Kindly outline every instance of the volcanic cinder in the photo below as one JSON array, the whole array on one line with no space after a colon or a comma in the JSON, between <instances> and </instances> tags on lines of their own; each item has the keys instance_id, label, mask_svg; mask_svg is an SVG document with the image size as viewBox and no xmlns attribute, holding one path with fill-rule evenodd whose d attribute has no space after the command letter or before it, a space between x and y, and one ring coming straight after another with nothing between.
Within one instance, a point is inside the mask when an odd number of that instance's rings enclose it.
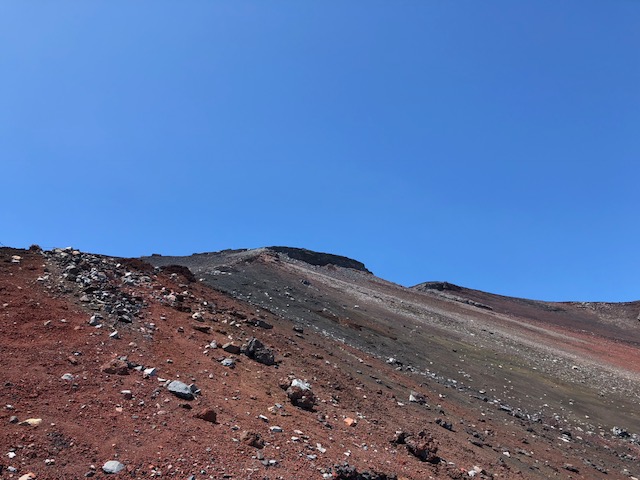
<instances>
[{"instance_id":1,"label":"volcanic cinder","mask_svg":"<svg viewBox=\"0 0 640 480\"><path fill-rule=\"evenodd\" d=\"M426 282L409 289L376 277L358 260L288 247L222 251L182 257L152 256L140 259L124 259L80 252L71 248L44 251L35 246L28 250L0 248L0 349L3 360L0 393L0 478L95 478L293 479L566 478L634 478L640 475L640 417L637 409L640 366L640 302L618 303L546 302L504 297L441 282Z\"/></svg>"}]
</instances>

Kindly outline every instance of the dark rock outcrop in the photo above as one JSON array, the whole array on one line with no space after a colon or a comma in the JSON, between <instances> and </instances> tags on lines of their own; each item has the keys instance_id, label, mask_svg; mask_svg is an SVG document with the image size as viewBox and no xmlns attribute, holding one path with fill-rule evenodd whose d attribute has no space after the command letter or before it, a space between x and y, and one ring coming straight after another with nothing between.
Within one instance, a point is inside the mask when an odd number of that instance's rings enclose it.
<instances>
[{"instance_id":1,"label":"dark rock outcrop","mask_svg":"<svg viewBox=\"0 0 640 480\"><path fill-rule=\"evenodd\" d=\"M265 365L270 366L275 364L275 355L273 351L265 346L261 341L255 338L251 338L247 343L242 346L241 353L258 362Z\"/></svg>"},{"instance_id":2,"label":"dark rock outcrop","mask_svg":"<svg viewBox=\"0 0 640 480\"><path fill-rule=\"evenodd\" d=\"M439 463L440 459L437 455L438 447L433 438L423 431L422 431L415 435L411 435L405 439L405 443L409 452L422 461L433 463Z\"/></svg>"},{"instance_id":3,"label":"dark rock outcrop","mask_svg":"<svg viewBox=\"0 0 640 480\"><path fill-rule=\"evenodd\" d=\"M456 292L463 291L461 287L451 283L444 281L429 281L416 285L411 288L421 291L433 290L442 291L452 291Z\"/></svg>"},{"instance_id":4,"label":"dark rock outcrop","mask_svg":"<svg viewBox=\"0 0 640 480\"><path fill-rule=\"evenodd\" d=\"M168 274L175 274L183 278L186 282L191 283L196 281L196 278L189 268L181 265L172 264L160 268L162 272Z\"/></svg>"},{"instance_id":5,"label":"dark rock outcrop","mask_svg":"<svg viewBox=\"0 0 640 480\"><path fill-rule=\"evenodd\" d=\"M316 252L310 250L298 248L277 246L268 247L268 250L285 254L292 259L299 260L312 265L319 266L334 265L339 267L348 268L369 273L371 273L362 262L338 255Z\"/></svg>"},{"instance_id":6,"label":"dark rock outcrop","mask_svg":"<svg viewBox=\"0 0 640 480\"><path fill-rule=\"evenodd\" d=\"M359 472L356 468L345 463L341 465L335 465L333 468L334 474L332 478L339 480L395 480L398 478L394 475L387 475L387 474L370 471Z\"/></svg>"}]
</instances>

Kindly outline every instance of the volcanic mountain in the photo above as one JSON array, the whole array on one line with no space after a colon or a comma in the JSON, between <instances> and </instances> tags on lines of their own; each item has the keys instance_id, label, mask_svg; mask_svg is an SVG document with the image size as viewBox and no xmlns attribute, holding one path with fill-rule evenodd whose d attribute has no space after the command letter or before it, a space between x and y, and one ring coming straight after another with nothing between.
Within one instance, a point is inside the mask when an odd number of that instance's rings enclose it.
<instances>
[{"instance_id":1,"label":"volcanic mountain","mask_svg":"<svg viewBox=\"0 0 640 480\"><path fill-rule=\"evenodd\" d=\"M619 303L547 302L505 297L441 282L427 282L407 288L374 276L361 262L341 256L288 247L233 250L179 257L154 255L140 259L124 259L80 252L71 248L44 251L35 246L28 250L0 248L0 330L3 361L0 476L10 478L148 477L266 479L591 478L632 478L639 475L640 419L637 407L640 378L640 302Z\"/></svg>"}]
</instances>

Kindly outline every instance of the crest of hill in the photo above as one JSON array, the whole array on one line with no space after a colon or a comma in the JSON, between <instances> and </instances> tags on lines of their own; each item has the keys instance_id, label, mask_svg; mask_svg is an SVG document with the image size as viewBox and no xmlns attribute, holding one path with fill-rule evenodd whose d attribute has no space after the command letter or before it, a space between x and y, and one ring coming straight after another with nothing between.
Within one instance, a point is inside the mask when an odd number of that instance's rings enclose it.
<instances>
[{"instance_id":1,"label":"crest of hill","mask_svg":"<svg viewBox=\"0 0 640 480\"><path fill-rule=\"evenodd\" d=\"M196 271L204 265L229 265L241 262L251 262L266 253L285 256L290 259L300 261L313 266L324 266L331 265L355 270L371 274L362 262L343 256L300 248L281 246L273 246L253 249L231 249L214 252L199 253L184 257L166 256L156 254L142 258L155 266L166 266L174 263L184 265Z\"/></svg>"},{"instance_id":2,"label":"crest of hill","mask_svg":"<svg viewBox=\"0 0 640 480\"><path fill-rule=\"evenodd\" d=\"M273 246L266 249L274 252L286 254L289 258L301 261L312 265L319 266L334 265L340 267L353 269L367 273L371 273L362 262L343 256L333 254L318 252L300 248L277 246Z\"/></svg>"},{"instance_id":3,"label":"crest of hill","mask_svg":"<svg viewBox=\"0 0 640 480\"><path fill-rule=\"evenodd\" d=\"M418 284L410 288L420 291L428 291L432 290L443 291L455 291L457 292L462 291L462 287L445 281L429 281Z\"/></svg>"}]
</instances>

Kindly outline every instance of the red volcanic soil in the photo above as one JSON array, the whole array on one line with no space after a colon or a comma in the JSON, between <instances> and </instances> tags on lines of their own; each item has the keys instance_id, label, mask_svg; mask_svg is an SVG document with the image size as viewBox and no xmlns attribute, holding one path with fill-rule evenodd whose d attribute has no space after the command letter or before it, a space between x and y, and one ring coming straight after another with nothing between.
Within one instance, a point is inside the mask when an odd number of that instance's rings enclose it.
<instances>
[{"instance_id":1,"label":"red volcanic soil","mask_svg":"<svg viewBox=\"0 0 640 480\"><path fill-rule=\"evenodd\" d=\"M612 335L572 332L545 317L528 324L517 311L509 325L509 312L498 307L475 314L474 319L494 331L485 337L500 337L501 347L489 345L482 335L464 336L458 322L447 331L444 318L420 332L401 311L396 318L389 314L390 302L367 302L363 288L376 288L376 292L402 299L402 308L446 310L453 318L475 308L441 297L393 286L359 270L352 281L363 302L354 311L351 293L341 286L353 272L329 265L316 265L303 273L317 293L305 293L299 278L303 265L293 260L284 266L270 257L246 265L270 286L288 279L291 286L285 303L304 302L314 314L295 318L226 290L228 284L200 281L201 271L175 266L153 266L142 261L87 254L68 249L48 252L0 248L0 349L3 361L0 388L0 478L72 479L77 478L313 479L546 478L627 478L638 473L637 418L613 411L605 399L633 410L636 399L626 391L636 386L631 374L639 367L626 365L624 359L637 359L637 347ZM605 369L620 391L603 400L598 387L573 383L549 369L533 369L538 356L529 364L510 350L523 337L516 332L535 332L555 351L572 345L571 355L626 368L623 373ZM294 405L281 385L288 378L308 382L317 401L310 411ZM237 350L254 337L275 355L275 364L264 364ZM193 399L180 398L166 387L174 379L193 386ZM413 356L431 367L390 359L385 348L396 348L399 358ZM534 395L548 390L548 406L533 414ZM125 468L115 475L102 472L107 461L119 461ZM238 270L223 278L252 286L256 277L241 277ZM332 313L349 297L349 315ZM234 361L234 368L223 365L224 359ZM510 384L522 390L507 394ZM385 315L389 324L373 320ZM592 426L585 418L599 418ZM522 351L533 348L522 342Z\"/></svg>"}]
</instances>

